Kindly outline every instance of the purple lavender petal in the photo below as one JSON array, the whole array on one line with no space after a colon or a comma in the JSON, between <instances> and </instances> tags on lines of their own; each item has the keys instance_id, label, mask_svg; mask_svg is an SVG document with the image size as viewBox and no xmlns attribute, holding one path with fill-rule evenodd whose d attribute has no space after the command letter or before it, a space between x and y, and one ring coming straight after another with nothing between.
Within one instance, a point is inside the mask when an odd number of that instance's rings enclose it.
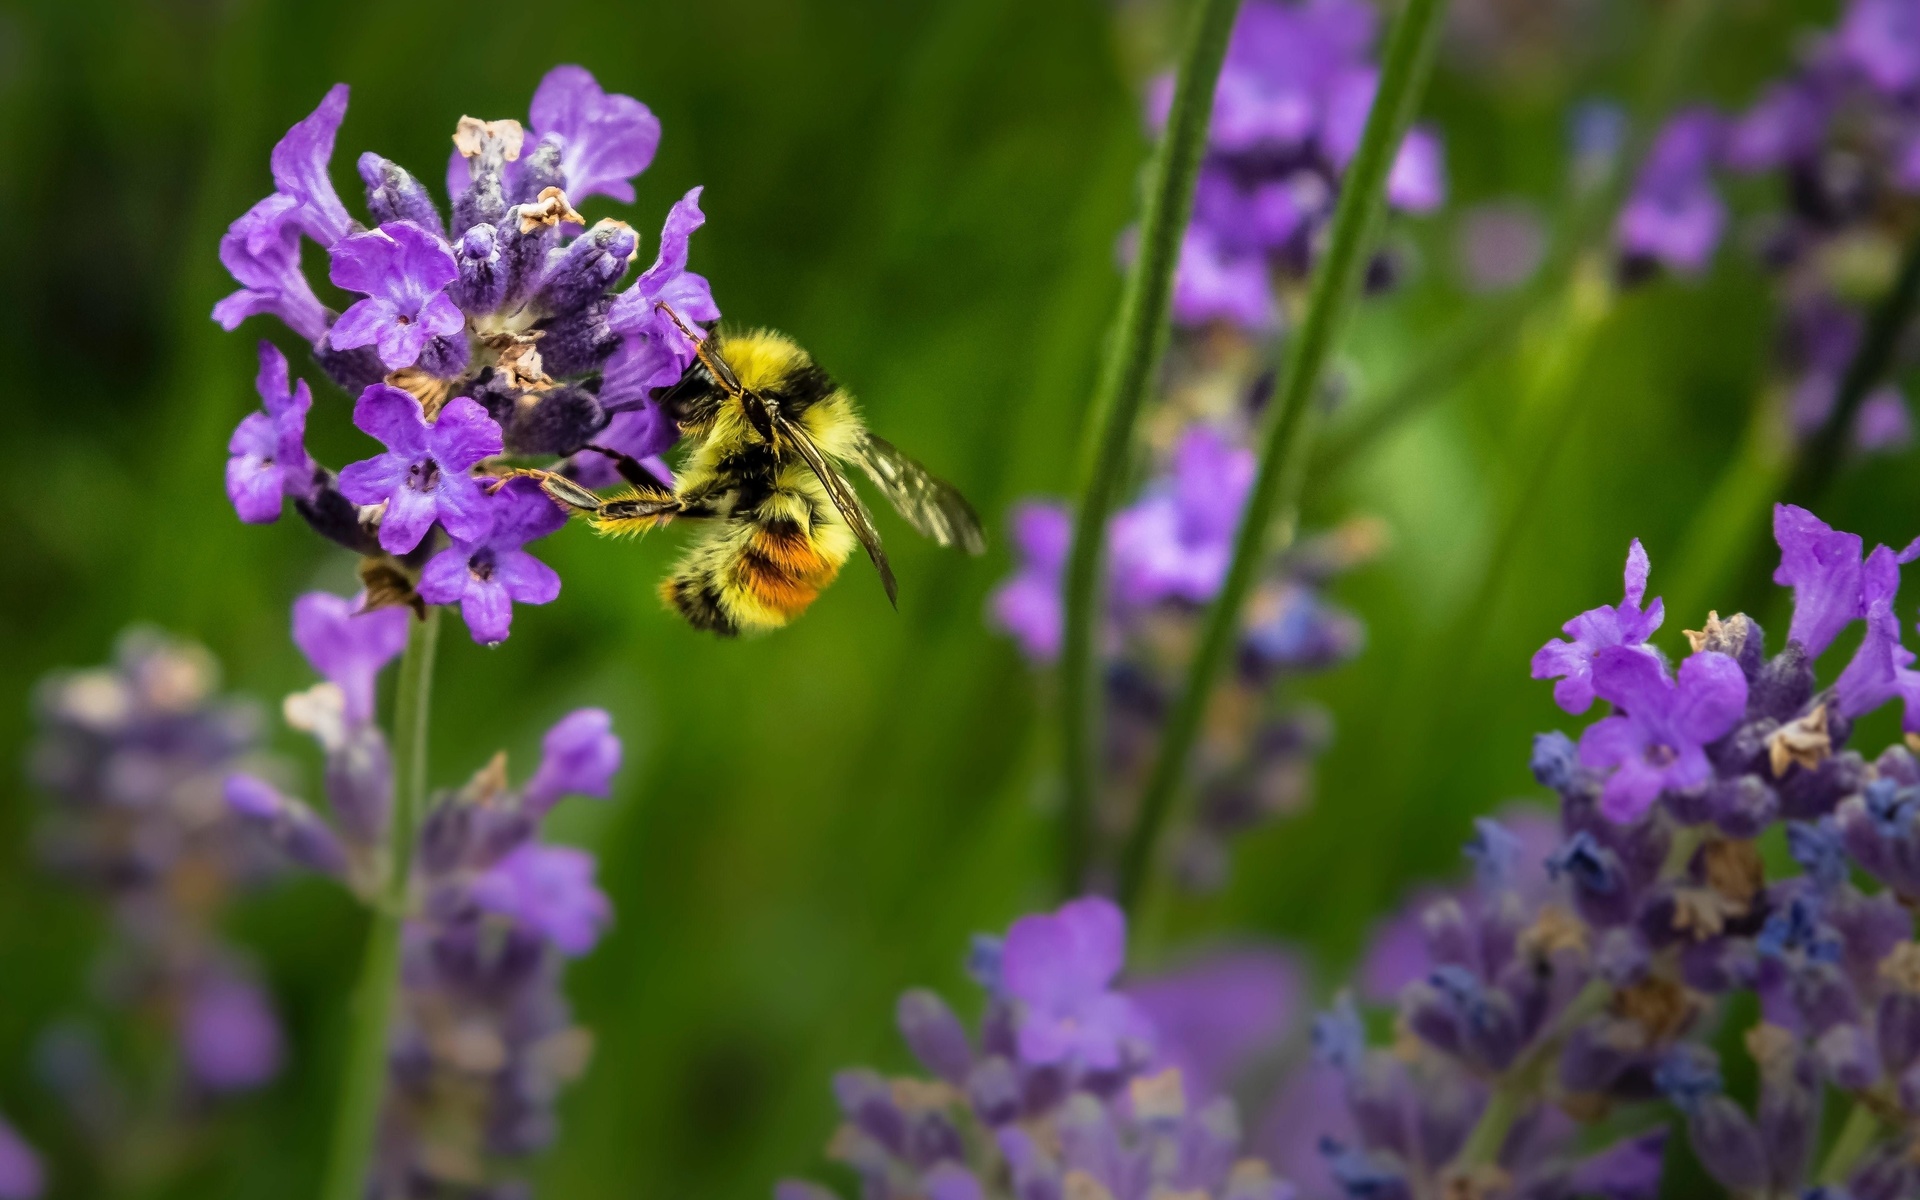
<instances>
[{"instance_id":1,"label":"purple lavender petal","mask_svg":"<svg viewBox=\"0 0 1920 1200\"><path fill-rule=\"evenodd\" d=\"M1817 658L1845 626L1865 614L1861 601L1862 539L1857 535L1836 531L1805 509L1785 504L1775 506L1774 533L1782 558L1773 575L1774 582L1794 589L1794 613L1789 631L1790 639L1799 641L1811 658Z\"/></svg>"},{"instance_id":2,"label":"purple lavender petal","mask_svg":"<svg viewBox=\"0 0 1920 1200\"><path fill-rule=\"evenodd\" d=\"M605 93L589 71L576 65L561 65L546 73L536 91L530 108L531 126L536 139L554 133L563 139L562 167L569 197L576 202L592 195L606 195L629 205L636 198L630 180L650 166L660 139L660 124L645 104L629 96Z\"/></svg>"},{"instance_id":3,"label":"purple lavender petal","mask_svg":"<svg viewBox=\"0 0 1920 1200\"><path fill-rule=\"evenodd\" d=\"M373 718L375 685L379 671L405 648L410 616L405 608L388 608L359 612L360 601L314 591L300 596L293 605L293 639L313 668L343 690L347 720L358 725Z\"/></svg>"},{"instance_id":4,"label":"purple lavender petal","mask_svg":"<svg viewBox=\"0 0 1920 1200\"><path fill-rule=\"evenodd\" d=\"M1840 25L1836 42L1843 57L1865 76L1872 85L1891 97L1897 97L1920 83L1920 7L1907 0L1854 0Z\"/></svg>"},{"instance_id":5,"label":"purple lavender petal","mask_svg":"<svg viewBox=\"0 0 1920 1200\"><path fill-rule=\"evenodd\" d=\"M544 737L542 762L523 790L523 804L535 815L546 812L564 795L573 794L604 798L609 795L612 775L618 770L622 757L622 742L611 730L611 717L604 709L588 708L574 711L555 724Z\"/></svg>"},{"instance_id":6,"label":"purple lavender petal","mask_svg":"<svg viewBox=\"0 0 1920 1200\"><path fill-rule=\"evenodd\" d=\"M562 953L576 957L589 952L613 916L610 903L594 884L595 861L589 853L572 848L527 844L517 849L482 875L472 886L472 899L484 910L513 919L551 941Z\"/></svg>"},{"instance_id":7,"label":"purple lavender petal","mask_svg":"<svg viewBox=\"0 0 1920 1200\"><path fill-rule=\"evenodd\" d=\"M278 1073L283 1059L283 1041L280 1026L265 995L253 984L229 975L215 974L198 982L181 1017L180 1035L184 1057L193 1076L209 1090L224 1092L251 1090L268 1082Z\"/></svg>"},{"instance_id":8,"label":"purple lavender petal","mask_svg":"<svg viewBox=\"0 0 1920 1200\"><path fill-rule=\"evenodd\" d=\"M1430 128L1416 127L1407 134L1398 151L1387 181L1388 200L1396 209L1419 214L1435 211L1445 202L1447 192L1443 149L1438 133Z\"/></svg>"},{"instance_id":9,"label":"purple lavender petal","mask_svg":"<svg viewBox=\"0 0 1920 1200\"><path fill-rule=\"evenodd\" d=\"M1289 1034L1300 1017L1305 985L1303 969L1293 956L1278 950L1249 948L1215 953L1171 973L1131 984L1126 990L1154 1027L1160 1052L1155 1067L1178 1066L1189 1096L1211 1096L1225 1092L1236 1071L1255 1061Z\"/></svg>"},{"instance_id":10,"label":"purple lavender petal","mask_svg":"<svg viewBox=\"0 0 1920 1200\"><path fill-rule=\"evenodd\" d=\"M337 286L366 295L345 312L329 333L329 343L340 350L375 345L383 365L392 371L413 365L431 337L456 335L464 326L465 317L443 290L460 276L452 250L433 232L406 221L394 221L373 230L342 239L331 248L330 278Z\"/></svg>"},{"instance_id":11,"label":"purple lavender petal","mask_svg":"<svg viewBox=\"0 0 1920 1200\"><path fill-rule=\"evenodd\" d=\"M300 267L301 228L298 222L298 205L292 198L276 194L261 200L233 223L220 242L219 259L242 287L216 303L211 315L225 330L234 330L248 317L262 313L274 315L309 342L318 343L327 331L330 314L314 294Z\"/></svg>"},{"instance_id":12,"label":"purple lavender petal","mask_svg":"<svg viewBox=\"0 0 1920 1200\"><path fill-rule=\"evenodd\" d=\"M1856 415L1852 433L1854 445L1864 453L1890 452L1905 448L1912 440L1913 431L1912 420L1905 398L1897 386L1889 384L1876 389L1866 397Z\"/></svg>"},{"instance_id":13,"label":"purple lavender petal","mask_svg":"<svg viewBox=\"0 0 1920 1200\"><path fill-rule=\"evenodd\" d=\"M244 417L229 440L225 479L227 493L240 519L247 523L271 523L278 519L284 503L282 472L274 457L278 448L278 439L273 420L263 412L253 412Z\"/></svg>"},{"instance_id":14,"label":"purple lavender petal","mask_svg":"<svg viewBox=\"0 0 1920 1200\"><path fill-rule=\"evenodd\" d=\"M0 1200L38 1200L45 1188L45 1174L39 1157L9 1123L0 1117Z\"/></svg>"},{"instance_id":15,"label":"purple lavender petal","mask_svg":"<svg viewBox=\"0 0 1920 1200\"><path fill-rule=\"evenodd\" d=\"M1197 326L1219 321L1256 333L1271 331L1279 322L1264 259L1256 253L1233 253L1225 249L1211 229L1192 224L1184 235L1175 279L1172 306L1173 318L1182 325Z\"/></svg>"},{"instance_id":16,"label":"purple lavender petal","mask_svg":"<svg viewBox=\"0 0 1920 1200\"><path fill-rule=\"evenodd\" d=\"M309 116L296 123L274 147L269 160L277 190L299 202L299 218L306 233L322 246L330 246L348 234L354 224L338 196L327 172L337 132L347 110L349 89L343 82L330 89L319 105Z\"/></svg>"}]
</instances>

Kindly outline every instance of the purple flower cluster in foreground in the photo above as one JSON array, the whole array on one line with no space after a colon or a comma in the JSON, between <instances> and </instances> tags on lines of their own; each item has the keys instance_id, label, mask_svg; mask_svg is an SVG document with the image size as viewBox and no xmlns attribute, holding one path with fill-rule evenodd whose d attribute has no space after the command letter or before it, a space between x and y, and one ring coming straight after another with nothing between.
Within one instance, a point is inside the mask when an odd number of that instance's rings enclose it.
<instances>
[{"instance_id":1,"label":"purple flower cluster in foreground","mask_svg":"<svg viewBox=\"0 0 1920 1200\"><path fill-rule=\"evenodd\" d=\"M1254 334L1273 332L1282 322L1275 278L1303 279L1317 249L1318 235L1331 218L1342 176L1357 151L1380 76L1373 59L1379 24L1376 8L1359 0L1248 0L1239 13L1217 88L1192 221L1185 233L1173 296L1174 320L1190 327L1219 321ZM1441 145L1435 131L1414 129L1401 146L1387 183L1389 204L1404 211L1425 213L1442 205L1446 189ZM1154 129L1164 127L1172 95L1172 76L1162 76L1150 89L1147 114Z\"/></svg>"},{"instance_id":2,"label":"purple flower cluster in foreground","mask_svg":"<svg viewBox=\"0 0 1920 1200\"><path fill-rule=\"evenodd\" d=\"M37 1200L45 1188L45 1172L38 1155L4 1119L0 1117L0 1200Z\"/></svg>"},{"instance_id":3,"label":"purple flower cluster in foreground","mask_svg":"<svg viewBox=\"0 0 1920 1200\"><path fill-rule=\"evenodd\" d=\"M498 1163L529 1155L552 1141L556 1093L585 1067L591 1038L573 1023L559 985L564 962L590 951L612 918L610 903L594 883L595 860L585 851L541 843L538 824L564 795L606 796L622 752L604 711L583 708L562 719L546 736L539 768L517 789L510 782L502 753L459 790L435 794L420 829L413 868L412 910L405 924L400 1006L390 1050L390 1084L372 1195L386 1200L429 1194L478 1200L515 1194ZM393 776L387 741L374 720L374 687L379 671L405 647L409 615L405 609L362 610L359 601L311 592L294 606L294 640L325 681L286 700L286 720L314 737L325 754L324 786L331 820L259 775L235 772L224 779L225 804L292 860L372 898L383 885Z\"/></svg>"},{"instance_id":4,"label":"purple flower cluster in foreground","mask_svg":"<svg viewBox=\"0 0 1920 1200\"><path fill-rule=\"evenodd\" d=\"M153 1024L184 1070L155 1068L162 1077L180 1076L187 1086L160 1087L131 1064L111 1063L90 1023L75 1018L46 1035L40 1057L43 1077L106 1152L122 1150L145 1131L189 1118L207 1096L248 1091L271 1081L282 1065L281 1025L245 956L225 941L218 929L233 894L272 875L274 863L224 811L221 779L238 764L260 761L262 720L253 705L218 695L218 668L204 649L141 629L124 634L109 667L57 673L40 683L35 706L39 732L30 754L30 778L51 802L38 831L39 858L52 873L98 897L110 914L111 935L93 975L100 1003L114 1014ZM26 1177L12 1135L0 1136L0 1196L10 1196L5 1180Z\"/></svg>"},{"instance_id":5,"label":"purple flower cluster in foreground","mask_svg":"<svg viewBox=\"0 0 1920 1200\"><path fill-rule=\"evenodd\" d=\"M1662 129L1618 219L1616 237L1632 272L1661 267L1686 275L1702 272L1726 237L1731 221L1715 177L1721 173L1777 179L1782 206L1754 231L1763 262L1778 276L1784 314L1780 356L1790 382L1789 424L1802 437L1821 427L1832 413L1844 374L1865 333L1865 308L1887 289L1920 197L1920 9L1910 0L1849 0L1836 29L1808 42L1796 70L1769 86L1746 112L1731 117L1701 106L1675 114ZM1868 451L1897 448L1911 440L1911 417L1902 392L1889 383L1869 395L1851 430L1856 445Z\"/></svg>"},{"instance_id":6,"label":"purple flower cluster in foreground","mask_svg":"<svg viewBox=\"0 0 1920 1200\"><path fill-rule=\"evenodd\" d=\"M1116 987L1125 952L1125 918L1109 901L1089 897L1015 922L1004 939L979 938L970 967L986 994L986 1009L975 1034L935 993L918 989L902 995L896 1013L902 1037L930 1078L887 1078L872 1070L848 1070L835 1077L833 1089L844 1119L827 1153L856 1172L867 1200L1100 1197L1135 1200L1164 1195L1242 1200L1287 1200L1295 1194L1259 1160L1245 1154L1235 1105L1165 1059L1152 1011L1156 1001L1172 1012L1179 1004L1164 992L1146 1001ZM789 1181L777 1188L779 1200L823 1200L833 1194L813 1184ZM1270 971L1256 986L1259 999L1283 1004L1286 984L1274 988Z\"/></svg>"},{"instance_id":7,"label":"purple flower cluster in foreground","mask_svg":"<svg viewBox=\"0 0 1920 1200\"><path fill-rule=\"evenodd\" d=\"M536 513L537 494L517 487L491 492L474 473L501 454L557 460L556 468L595 488L615 481L609 452L654 459L678 438L678 427L661 415L653 393L678 381L694 351L655 306L664 300L689 322L719 319L706 279L686 270L690 236L703 222L696 187L671 208L653 265L618 291L641 247L641 235L621 220L584 221L572 204L594 194L632 202L632 179L650 164L660 136L659 123L639 100L605 93L585 69L564 65L548 73L534 95L530 124L461 118L447 175L450 221L418 178L374 152L359 156L368 222L352 217L328 176L335 138L347 111L347 87L339 84L276 145L270 158L275 191L234 222L221 245L221 260L242 287L215 306L214 318L230 330L252 315L272 314L308 342L322 371L356 398L353 423L384 445L384 452L334 472L312 460L304 445L313 398L277 349L262 342L258 386L263 408L244 417L230 440L227 491L242 521L274 522L288 499L318 532L383 565L382 603L411 598L459 606L476 641L493 644L509 635L512 603L543 604L556 598L560 579L522 549L562 524L559 513ZM323 304L300 267L306 239L326 251L330 283L352 299L338 314Z\"/></svg>"},{"instance_id":8,"label":"purple flower cluster in foreground","mask_svg":"<svg viewBox=\"0 0 1920 1200\"><path fill-rule=\"evenodd\" d=\"M1150 765L1160 722L1180 687L1184 654L1203 609L1223 584L1242 507L1253 479L1254 455L1211 424L1189 426L1174 445L1165 474L1150 481L1139 500L1114 515L1109 528L1105 644L1107 663L1107 823L1124 829L1132 792ZM1191 886L1215 886L1225 875L1227 838L1304 803L1311 760L1330 738L1327 718L1318 708L1275 707L1267 697L1284 677L1328 669L1356 655L1365 637L1358 620L1326 601L1324 590L1333 577L1370 555L1379 538L1372 523L1360 522L1302 542L1273 563L1255 592L1241 639L1236 669L1226 686L1245 692L1249 702L1219 716L1239 723L1209 743L1240 749L1205 762L1200 805L1180 849L1181 876ZM1062 577L1071 536L1071 518L1063 505L1032 501L1016 507L1012 519L1016 572L990 596L988 620L1014 638L1031 662L1049 663L1058 655L1062 621Z\"/></svg>"}]
</instances>

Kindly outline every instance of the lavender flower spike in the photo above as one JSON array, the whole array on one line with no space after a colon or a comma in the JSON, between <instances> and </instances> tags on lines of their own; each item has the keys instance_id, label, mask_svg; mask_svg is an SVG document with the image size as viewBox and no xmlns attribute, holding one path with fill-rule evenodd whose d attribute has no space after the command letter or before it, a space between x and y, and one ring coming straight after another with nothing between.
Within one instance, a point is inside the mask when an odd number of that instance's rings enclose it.
<instances>
[{"instance_id":1,"label":"lavender flower spike","mask_svg":"<svg viewBox=\"0 0 1920 1200\"><path fill-rule=\"evenodd\" d=\"M1634 648L1658 662L1658 652L1644 644L1664 619L1664 602L1657 597L1650 606L1642 607L1651 563L1639 539L1633 539L1626 562L1623 601L1617 606L1599 606L1568 621L1562 629L1573 641L1554 639L1545 644L1532 658L1531 669L1533 679L1559 678L1553 692L1556 703L1570 714L1581 714L1590 707L1595 695L1592 674L1594 656L1609 645Z\"/></svg>"},{"instance_id":2,"label":"lavender flower spike","mask_svg":"<svg viewBox=\"0 0 1920 1200\"><path fill-rule=\"evenodd\" d=\"M460 274L451 249L438 236L410 222L396 220L371 231L344 238L332 247L330 277L337 286L365 294L343 314L328 333L328 342L338 350L374 345L383 365L392 371L415 365L431 338L459 335L466 318L445 290Z\"/></svg>"},{"instance_id":3,"label":"lavender flower spike","mask_svg":"<svg viewBox=\"0 0 1920 1200\"><path fill-rule=\"evenodd\" d=\"M278 519L286 496L306 497L311 493L314 467L304 448L305 425L312 398L305 380L289 384L289 366L283 354L269 342L261 341L259 351L260 371L255 385L266 410L245 416L230 439L226 481L228 495L243 523L269 523Z\"/></svg>"},{"instance_id":4,"label":"lavender flower spike","mask_svg":"<svg viewBox=\"0 0 1920 1200\"><path fill-rule=\"evenodd\" d=\"M1152 1032L1148 1019L1133 1000L1110 989L1124 961L1126 924L1122 911L1104 898L1089 897L1065 903L1056 913L1028 915L1015 922L1006 937L1001 960L1002 982L1008 995L1021 1004L1017 1038L1020 1059L1032 1064L1077 1063L1094 1070L1120 1067L1126 1043L1148 1040Z\"/></svg>"},{"instance_id":5,"label":"lavender flower spike","mask_svg":"<svg viewBox=\"0 0 1920 1200\"><path fill-rule=\"evenodd\" d=\"M503 451L502 430L476 401L457 396L443 406L434 424L428 425L414 396L387 384L374 384L362 393L354 412L354 425L383 442L388 452L347 466L340 471L339 490L355 504L388 503L379 531L380 546L390 553L403 554L415 549L437 519L455 539L476 542L491 531L492 513L479 484L466 473L472 466Z\"/></svg>"},{"instance_id":6,"label":"lavender flower spike","mask_svg":"<svg viewBox=\"0 0 1920 1200\"><path fill-rule=\"evenodd\" d=\"M1713 775L1703 747L1729 732L1745 713L1748 683L1738 664L1728 656L1711 651L1694 654L1681 665L1677 686L1658 661L1632 648L1616 646L1602 649L1594 657L1593 680L1596 693L1623 711L1596 722L1583 733L1579 745L1580 764L1595 770L1614 768L1601 790L1600 809L1612 821L1625 824L1643 815L1664 790L1692 788L1706 783Z\"/></svg>"},{"instance_id":7,"label":"lavender flower spike","mask_svg":"<svg viewBox=\"0 0 1920 1200\"><path fill-rule=\"evenodd\" d=\"M1721 239L1727 222L1725 205L1714 188L1710 172L1719 155L1724 136L1722 119L1708 109L1692 109L1673 116L1661 131L1618 218L1617 237L1625 252L1651 259L1679 272L1693 274L1706 267Z\"/></svg>"},{"instance_id":8,"label":"lavender flower spike","mask_svg":"<svg viewBox=\"0 0 1920 1200\"><path fill-rule=\"evenodd\" d=\"M535 141L557 135L561 141L561 164L568 196L577 201L593 195L605 195L628 205L635 201L631 179L646 170L653 159L661 136L660 123L645 104L630 96L606 93L587 69L576 65L560 65L547 72L532 98L530 117Z\"/></svg>"},{"instance_id":9,"label":"lavender flower spike","mask_svg":"<svg viewBox=\"0 0 1920 1200\"><path fill-rule=\"evenodd\" d=\"M1025 655L1033 663L1049 663L1059 654L1062 622L1061 577L1072 536L1070 515L1058 504L1027 502L1017 505L1011 515L1011 539L1017 555L1017 572L993 592L989 599L989 620L1014 638Z\"/></svg>"},{"instance_id":10,"label":"lavender flower spike","mask_svg":"<svg viewBox=\"0 0 1920 1200\"><path fill-rule=\"evenodd\" d=\"M37 1200L45 1188L45 1174L38 1155L4 1119L0 1117L0 1200Z\"/></svg>"},{"instance_id":11,"label":"lavender flower spike","mask_svg":"<svg viewBox=\"0 0 1920 1200\"><path fill-rule=\"evenodd\" d=\"M277 192L297 202L297 219L304 231L320 245L330 247L356 227L337 195L327 171L339 127L348 107L349 89L343 82L330 89L314 112L294 125L274 148L269 161Z\"/></svg>"},{"instance_id":12,"label":"lavender flower spike","mask_svg":"<svg viewBox=\"0 0 1920 1200\"><path fill-rule=\"evenodd\" d=\"M613 915L610 903L594 883L595 862L591 855L578 849L526 843L491 868L472 884L472 898L481 909L517 920L543 935L567 956L581 956L591 950Z\"/></svg>"},{"instance_id":13,"label":"lavender flower spike","mask_svg":"<svg viewBox=\"0 0 1920 1200\"><path fill-rule=\"evenodd\" d=\"M491 531L478 540L457 540L425 565L417 588L422 599L435 604L458 604L473 640L489 646L504 641L510 632L512 603L547 604L558 596L562 581L552 569L521 548L527 543L554 532L566 523L568 513L551 501L534 481L516 478L487 499L493 511Z\"/></svg>"},{"instance_id":14,"label":"lavender flower spike","mask_svg":"<svg viewBox=\"0 0 1920 1200\"><path fill-rule=\"evenodd\" d=\"M251 1090L268 1082L278 1073L284 1056L284 1038L266 996L254 982L225 970L214 970L196 984L179 1021L184 1056L196 1079L210 1090L224 1092Z\"/></svg>"},{"instance_id":15,"label":"lavender flower spike","mask_svg":"<svg viewBox=\"0 0 1920 1200\"><path fill-rule=\"evenodd\" d=\"M578 709L560 720L544 735L542 763L522 790L523 809L536 818L546 812L564 795L575 794L605 798L609 793L612 775L619 769L622 756L622 741L611 730L611 716L601 708Z\"/></svg>"},{"instance_id":16,"label":"lavender flower spike","mask_svg":"<svg viewBox=\"0 0 1920 1200\"><path fill-rule=\"evenodd\" d=\"M357 726L371 721L374 715L374 688L379 671L403 650L407 639L409 616L405 608L386 608L362 612L360 599L351 600L321 591L301 595L293 605L292 637L313 668L341 689L347 721Z\"/></svg>"}]
</instances>

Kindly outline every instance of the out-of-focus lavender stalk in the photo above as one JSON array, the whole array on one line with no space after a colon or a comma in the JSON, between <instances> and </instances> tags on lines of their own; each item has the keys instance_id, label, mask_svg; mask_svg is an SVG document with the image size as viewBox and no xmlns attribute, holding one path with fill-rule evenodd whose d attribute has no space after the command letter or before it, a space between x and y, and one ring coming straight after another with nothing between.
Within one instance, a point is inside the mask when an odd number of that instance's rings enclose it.
<instances>
[{"instance_id":1,"label":"out-of-focus lavender stalk","mask_svg":"<svg viewBox=\"0 0 1920 1200\"><path fill-rule=\"evenodd\" d=\"M385 880L373 901L362 969L353 994L347 1053L335 1106L333 1131L322 1194L323 1200L361 1200L365 1193L386 1086L390 1026L400 977L404 925L409 909L417 823L424 807L432 674L439 623L439 608L428 607L424 616L409 618L406 646L400 662L394 721L392 800L386 842L389 858Z\"/></svg>"},{"instance_id":2,"label":"out-of-focus lavender stalk","mask_svg":"<svg viewBox=\"0 0 1920 1200\"><path fill-rule=\"evenodd\" d=\"M1311 408L1325 365L1358 288L1379 214L1385 209L1385 184L1424 90L1445 9L1445 0L1411 0L1393 22L1378 86L1354 160L1346 176L1329 235L1329 248L1317 272L1302 328L1289 340L1287 367L1275 398L1262 452L1221 591L1212 603L1182 691L1163 731L1157 759L1144 792L1137 823L1122 852L1118 890L1124 907L1138 909L1173 803L1186 778L1189 759L1214 682L1235 639L1242 610L1278 518L1282 541L1290 539L1309 435Z\"/></svg>"}]
</instances>

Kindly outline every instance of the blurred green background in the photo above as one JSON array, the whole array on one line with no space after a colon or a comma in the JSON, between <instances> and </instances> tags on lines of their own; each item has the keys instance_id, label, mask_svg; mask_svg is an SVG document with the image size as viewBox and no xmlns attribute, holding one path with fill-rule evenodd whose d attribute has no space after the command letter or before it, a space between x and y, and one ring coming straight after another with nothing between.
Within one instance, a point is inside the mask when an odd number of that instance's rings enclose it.
<instances>
[{"instance_id":1,"label":"blurred green background","mask_svg":"<svg viewBox=\"0 0 1920 1200\"><path fill-rule=\"evenodd\" d=\"M861 396L875 427L960 484L999 533L1012 499L1071 487L1079 423L1118 286L1114 252L1145 151L1135 97L1165 14L1093 0L716 0L698 5L463 3L49 0L0 6L0 266L11 301L0 662L0 1108L54 1154L58 1196L89 1195L97 1182L27 1066L33 1035L81 995L97 913L35 874L27 840L37 802L21 785L30 683L49 668L103 661L118 629L137 618L207 642L238 689L272 699L309 681L285 634L289 603L300 590L351 587L352 562L293 521L240 526L220 489L227 432L252 405L253 338L283 334L263 321L226 336L206 316L229 285L214 255L225 224L268 189L267 149L337 79L354 86L333 172L353 208L351 157L374 148L437 183L457 116L523 116L535 82L555 62L580 62L660 115L666 137L630 214L597 199L588 214L628 216L651 240L670 201L698 182L709 219L693 249L729 320L786 328ZM967 934L1051 901L1053 766L1047 689L980 617L1006 551L975 562L932 549L883 516L902 587L898 616L859 569L787 632L728 644L694 634L662 612L652 589L679 538L612 545L574 526L542 548L566 582L557 604L517 612L513 639L491 651L446 631L431 750L436 782L455 783L504 745L524 773L547 723L580 703L611 708L630 753L611 804L569 803L558 832L599 850L618 924L569 982L599 1048L590 1075L565 1098L563 1140L543 1166L543 1195L762 1197L780 1174L815 1171L832 1119L828 1073L849 1062L899 1063L892 999L914 983L967 995L958 964ZM1312 950L1330 981L1411 881L1451 871L1469 816L1529 792L1528 737L1564 722L1526 657L1574 611L1615 598L1627 539L1645 539L1657 592L1675 577L1689 522L1734 453L1766 369L1773 313L1764 280L1736 249L1700 282L1662 282L1628 295L1602 323L1560 418L1520 420L1551 319L1447 386L1437 402L1308 493L1309 524L1370 512L1390 523L1389 552L1336 589L1371 630L1363 658L1307 688L1338 721L1312 811L1247 839L1227 892L1174 913L1182 938L1277 937ZM1367 303L1344 348L1356 404L1393 382L1474 305L1454 266L1458 213L1480 200L1530 198L1551 221L1563 186L1568 105L1630 91L1660 3L1614 0L1572 40L1490 58L1456 37L1425 106L1445 132L1453 198L1442 215L1393 225L1411 271L1396 295ZM260 1098L222 1112L220 1143L172 1195L303 1196L313 1185L361 918L326 886L294 884L238 911L234 931L264 962L295 1039L289 1071ZM1731 0L1685 92L1742 106L1832 5ZM1850 469L1822 514L1876 541L1918 533L1909 456ZM342 396L326 389L311 420L315 453L336 465L362 453ZM1671 651L1703 612L1673 612L1658 640ZM1521 21L1527 6L1456 0L1461 10ZM1506 557L1491 550L1513 511L1526 513Z\"/></svg>"}]
</instances>

